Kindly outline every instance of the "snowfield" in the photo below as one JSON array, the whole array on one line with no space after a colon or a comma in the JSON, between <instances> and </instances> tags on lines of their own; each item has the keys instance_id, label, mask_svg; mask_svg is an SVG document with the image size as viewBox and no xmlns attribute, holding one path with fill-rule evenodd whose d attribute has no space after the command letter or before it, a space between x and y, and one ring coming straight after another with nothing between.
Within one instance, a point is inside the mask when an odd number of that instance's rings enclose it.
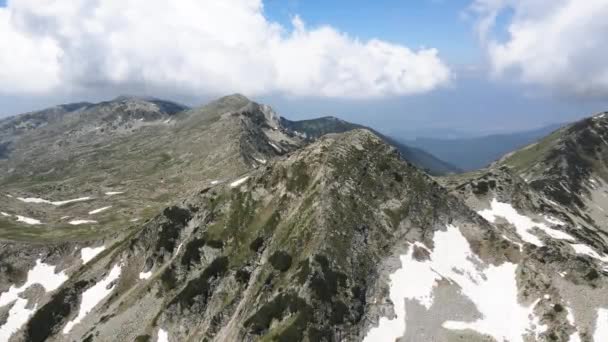
<instances>
[{"instance_id":1,"label":"snowfield","mask_svg":"<svg viewBox=\"0 0 608 342\"><path fill-rule=\"evenodd\" d=\"M87 290L83 293L78 314L73 320L67 323L63 330L64 335L65 334L69 333L73 327L85 318L87 314L91 312L95 307L99 303L112 292L114 286L109 286L120 277L122 266L117 264L113 266L113 267L107 276L102 280Z\"/></svg>"},{"instance_id":2,"label":"snowfield","mask_svg":"<svg viewBox=\"0 0 608 342\"><path fill-rule=\"evenodd\" d=\"M62 201L52 201L40 198L25 198L17 197L18 200L26 203L30 203L41 204L41 203L54 205L55 206L61 206L66 204L78 202L87 201L93 199L90 197L85 197L68 200Z\"/></svg>"},{"instance_id":3,"label":"snowfield","mask_svg":"<svg viewBox=\"0 0 608 342\"><path fill-rule=\"evenodd\" d=\"M25 284L19 287L11 286L7 292L0 294L0 308L14 302L13 306L9 311L8 316L5 323L0 326L0 341L8 341L12 334L13 334L22 327L36 310L37 305L30 309L26 308L28 301L18 296L34 284L39 284L44 288L47 293L55 290L61 286L69 277L63 272L55 273L55 266L45 264L38 259L34 268L28 271L27 279Z\"/></svg>"},{"instance_id":4,"label":"snowfield","mask_svg":"<svg viewBox=\"0 0 608 342\"><path fill-rule=\"evenodd\" d=\"M97 256L97 255L105 250L105 246L102 246L98 247L86 247L81 249L81 259L83 264L85 264Z\"/></svg>"},{"instance_id":5,"label":"snowfield","mask_svg":"<svg viewBox=\"0 0 608 342\"><path fill-rule=\"evenodd\" d=\"M437 282L444 278L459 286L461 294L471 300L483 317L473 322L447 321L443 323L443 328L455 330L469 329L491 336L497 340L514 342L523 341L524 334L534 336L544 330L532 312L536 303L529 306L521 305L518 301L518 290L516 282L516 271L517 265L506 262L498 266L487 265L472 252L469 244L458 228L450 225L446 231L436 231L433 241L435 246L430 256L430 260L419 262L412 257L414 246L425 248L419 243L412 245L407 254L400 257L402 267L390 276L390 297L397 317L392 319L384 317L380 318L379 325L371 329L365 337L365 342L392 341L405 335L406 328L406 319L405 300L415 300L429 309L433 304L433 292Z\"/></svg>"},{"instance_id":6,"label":"snowfield","mask_svg":"<svg viewBox=\"0 0 608 342\"><path fill-rule=\"evenodd\" d=\"M514 226L518 235L526 242L539 246L544 246L544 243L535 235L530 231L535 227L541 230L552 238L562 240L575 240L571 235L556 229L551 228L543 223L535 222L528 217L520 214L509 204L499 202L494 198L491 203L491 208L477 212L479 215L485 218L488 222L494 223L497 217L501 217ZM555 224L558 220L545 218L550 223Z\"/></svg>"}]
</instances>

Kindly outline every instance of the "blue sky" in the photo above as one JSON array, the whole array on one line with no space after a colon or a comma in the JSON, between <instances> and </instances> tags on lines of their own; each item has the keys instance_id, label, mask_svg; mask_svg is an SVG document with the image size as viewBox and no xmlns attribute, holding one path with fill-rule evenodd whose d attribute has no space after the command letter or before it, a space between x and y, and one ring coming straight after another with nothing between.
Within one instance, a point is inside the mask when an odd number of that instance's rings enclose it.
<instances>
[{"instance_id":1,"label":"blue sky","mask_svg":"<svg viewBox=\"0 0 608 342\"><path fill-rule=\"evenodd\" d=\"M540 12L526 0L512 0L509 7L488 7L474 13L470 7L475 3L494 3L483 0L337 0L333 1L301 0L264 0L263 11L248 6L255 0L234 0L225 8L210 1L182 0L189 11L177 11L170 0L159 0L146 7L146 16L125 25L116 25L112 18L128 12L143 12L137 2L113 0L100 1L98 5L118 12L107 21L96 17L82 20L93 12L85 8L60 13L73 4L70 0L55 0L65 4L50 10L41 7L46 5L27 2L1 10L19 11L20 24L8 25L13 31L0 32L1 49L21 51L18 58L6 53L0 57L0 117L72 101L100 101L123 94L150 95L196 105L225 94L238 92L274 106L285 117L300 119L331 115L372 126L384 132L405 136L424 135L446 136L475 135L531 129L550 124L570 121L608 109L608 68L602 56L608 55L606 26L596 26L608 12L608 4L600 7L580 6L579 21L554 22L554 18L569 17L555 14L566 4L576 4L576 0L533 0ZM495 24L490 26L486 41L480 41L475 26L494 11L498 14ZM112 33L114 45L110 45L106 34L82 34L93 26ZM268 23L278 23L284 28L283 37L274 36ZM399 73L426 70L430 72L420 74L406 82ZM296 15L306 24L300 35L291 22ZM373 38L387 44L381 54L370 42ZM400 55L402 46L413 52L411 56ZM424 50L438 49L438 56L426 55ZM516 32L527 23L533 24L533 29ZM39 42L50 40L60 51ZM124 45L116 44L116 37L124 38ZM267 23L256 21L258 15L264 16ZM320 27L330 27L330 32L321 32ZM580 22L579 26L569 27L570 22ZM162 20L173 24L159 27ZM54 12L54 20L44 17ZM88 27L72 27L86 22ZM346 67L339 64L347 59Z\"/></svg>"},{"instance_id":2,"label":"blue sky","mask_svg":"<svg viewBox=\"0 0 608 342\"><path fill-rule=\"evenodd\" d=\"M283 0L267 0L264 4L267 16L288 26L291 19L295 14L300 15L308 25L315 26L330 24L340 30L363 40L377 38L415 48L423 46L438 48L442 56L455 64L469 64L479 62L478 47L470 23L459 15L468 8L470 1L464 0L394 0L373 1L357 0L314 1Z\"/></svg>"}]
</instances>

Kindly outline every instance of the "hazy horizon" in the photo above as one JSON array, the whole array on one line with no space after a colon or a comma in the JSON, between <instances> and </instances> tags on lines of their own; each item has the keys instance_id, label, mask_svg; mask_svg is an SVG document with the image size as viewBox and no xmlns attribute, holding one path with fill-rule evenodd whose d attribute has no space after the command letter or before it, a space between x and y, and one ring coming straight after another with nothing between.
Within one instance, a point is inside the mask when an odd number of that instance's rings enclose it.
<instances>
[{"instance_id":1,"label":"hazy horizon","mask_svg":"<svg viewBox=\"0 0 608 342\"><path fill-rule=\"evenodd\" d=\"M272 105L283 116L293 119L305 119L329 115L370 126L390 134L404 136L475 136L506 132L518 132L576 120L608 109L608 68L602 60L603 41L590 37L600 37L606 28L592 19L608 10L599 0L575 7L572 0L549 1L419 0L408 3L392 0L377 4L360 1L340 1L324 4L296 1L233 0L221 6L205 2L185 2L179 5L161 1L152 3L136 23L121 14L137 9L137 5L125 2L98 4L97 13L84 6L58 2L54 5L0 0L0 40L4 50L16 53L0 55L0 118L70 102L107 100L122 94L147 95L195 106L227 94L241 93L255 100ZM155 25L160 20L173 22L175 26L168 31ZM583 18L573 24L569 17Z\"/></svg>"}]
</instances>

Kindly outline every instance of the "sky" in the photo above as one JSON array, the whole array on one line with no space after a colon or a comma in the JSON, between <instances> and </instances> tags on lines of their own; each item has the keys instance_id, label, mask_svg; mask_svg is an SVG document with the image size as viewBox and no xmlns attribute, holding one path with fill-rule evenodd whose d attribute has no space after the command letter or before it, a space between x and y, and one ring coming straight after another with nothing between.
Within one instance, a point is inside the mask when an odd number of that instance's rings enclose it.
<instances>
[{"instance_id":1,"label":"sky","mask_svg":"<svg viewBox=\"0 0 608 342\"><path fill-rule=\"evenodd\" d=\"M331 115L377 128L386 133L404 137L423 136L458 137L527 130L555 123L572 121L608 109L608 65L604 57L608 51L608 0L376 0L325 1L309 0L178 0L91 0L76 2L65 0L0 0L0 117L76 101L102 101L124 94L153 96L197 106L222 95L240 93L273 106L282 115L295 120Z\"/></svg>"}]
</instances>

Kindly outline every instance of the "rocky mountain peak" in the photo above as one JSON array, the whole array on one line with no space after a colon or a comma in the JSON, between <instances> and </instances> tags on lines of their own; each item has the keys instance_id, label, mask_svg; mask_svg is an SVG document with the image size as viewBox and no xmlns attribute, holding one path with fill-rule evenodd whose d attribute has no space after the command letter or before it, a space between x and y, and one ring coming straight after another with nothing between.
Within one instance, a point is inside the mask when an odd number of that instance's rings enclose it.
<instances>
[{"instance_id":1,"label":"rocky mountain peak","mask_svg":"<svg viewBox=\"0 0 608 342\"><path fill-rule=\"evenodd\" d=\"M604 179L603 116L567 127L536 144L516 152L485 170L436 178L422 171L420 154L372 130L331 117L297 122L281 118L269 107L236 94L222 98L200 107L178 111L163 108L159 99L122 98L76 109L52 123L18 136L9 134L12 143L0 165L0 340L19 341L176 341L442 341L599 341L594 330L608 319L608 278L608 234L605 228L608 186ZM551 193L559 186L584 204L562 201ZM590 164L571 159L576 153ZM569 172L573 164L583 178Z\"/></svg>"}]
</instances>

